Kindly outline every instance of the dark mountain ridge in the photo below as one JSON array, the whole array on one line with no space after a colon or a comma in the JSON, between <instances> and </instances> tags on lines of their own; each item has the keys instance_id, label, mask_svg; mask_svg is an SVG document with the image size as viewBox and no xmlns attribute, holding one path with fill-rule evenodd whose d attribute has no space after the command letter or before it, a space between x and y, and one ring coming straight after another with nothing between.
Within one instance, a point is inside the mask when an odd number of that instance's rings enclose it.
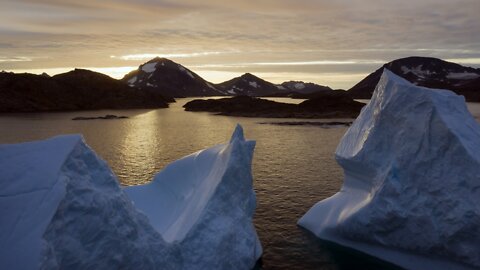
<instances>
[{"instance_id":1,"label":"dark mountain ridge","mask_svg":"<svg viewBox=\"0 0 480 270\"><path fill-rule=\"evenodd\" d=\"M168 107L168 102L174 101L164 97L158 93L132 88L120 81L103 74L87 70L76 69L72 71L50 77L42 75L37 75L25 73L19 74L4 72L0 73L0 112L27 112L50 111L89 110L104 109L161 108Z\"/></svg>"},{"instance_id":2,"label":"dark mountain ridge","mask_svg":"<svg viewBox=\"0 0 480 270\"><path fill-rule=\"evenodd\" d=\"M154 90L163 95L173 97L189 97L212 96L220 96L225 94L223 92L218 90L213 84L208 82L192 71L177 63L165 58L161 58L157 57L139 66L139 68L125 75L122 80L131 86L141 89L147 89Z\"/></svg>"},{"instance_id":3,"label":"dark mountain ridge","mask_svg":"<svg viewBox=\"0 0 480 270\"><path fill-rule=\"evenodd\" d=\"M334 90L330 88L331 87L316 84L314 83L306 83L302 81L286 81L288 82L284 82L278 87L283 87L283 88L292 92L292 93L303 94L311 94L321 92Z\"/></svg>"},{"instance_id":4,"label":"dark mountain ridge","mask_svg":"<svg viewBox=\"0 0 480 270\"><path fill-rule=\"evenodd\" d=\"M348 90L349 95L355 98L361 98L366 99L370 98L380 78L384 68L388 69L396 74L417 85L426 87L452 90L458 94L464 95L467 101L480 101L480 69L467 67L454 63L435 58L412 56L395 60L385 64Z\"/></svg>"},{"instance_id":5,"label":"dark mountain ridge","mask_svg":"<svg viewBox=\"0 0 480 270\"><path fill-rule=\"evenodd\" d=\"M222 90L226 95L235 96L267 96L274 95L280 92L285 92L277 87L276 85L260 78L250 73L246 73L241 76L232 79L216 85L218 89Z\"/></svg>"}]
</instances>

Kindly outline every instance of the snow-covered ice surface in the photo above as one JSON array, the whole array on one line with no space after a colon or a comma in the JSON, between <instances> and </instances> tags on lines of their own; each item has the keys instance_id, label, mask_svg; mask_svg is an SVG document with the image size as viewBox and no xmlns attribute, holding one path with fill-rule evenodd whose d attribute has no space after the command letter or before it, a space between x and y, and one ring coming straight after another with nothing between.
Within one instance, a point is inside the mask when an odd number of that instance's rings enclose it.
<instances>
[{"instance_id":1,"label":"snow-covered ice surface","mask_svg":"<svg viewBox=\"0 0 480 270\"><path fill-rule=\"evenodd\" d=\"M130 198L120 187L116 178L105 162L95 155L79 135L61 136L42 141L8 145L0 145L0 184L2 188L0 192L0 269L7 269L251 269L261 254L262 250L251 220L255 210L255 196L252 185L251 162L255 142L244 140L242 130L238 127L229 143L204 150L173 163L160 173L150 185L127 188L129 196L142 195L142 199L134 199L139 211ZM170 226L161 227L162 221L168 222ZM148 217L140 212L146 212Z\"/></svg>"},{"instance_id":2,"label":"snow-covered ice surface","mask_svg":"<svg viewBox=\"0 0 480 270\"><path fill-rule=\"evenodd\" d=\"M316 204L299 220L298 224L314 233L317 237L359 250L408 269L471 269L480 267L480 128L468 111L463 97L446 90L430 89L416 86L385 69L370 102L364 109L342 139L336 150L336 159L343 168L345 175L344 183L339 193Z\"/></svg>"},{"instance_id":3,"label":"snow-covered ice surface","mask_svg":"<svg viewBox=\"0 0 480 270\"><path fill-rule=\"evenodd\" d=\"M244 139L242 128L238 125L229 143L213 147L190 155L168 165L165 169L155 176L153 181L147 185L128 187L124 189L138 208L146 214L155 228L168 243L179 243L182 253L182 260L187 269L251 269L261 255L262 249L254 227L252 221L256 205L256 201L252 183L251 165L255 143Z\"/></svg>"},{"instance_id":4,"label":"snow-covered ice surface","mask_svg":"<svg viewBox=\"0 0 480 270\"><path fill-rule=\"evenodd\" d=\"M1 217L0 228L0 269L129 269L152 268L161 263L172 270L176 260L172 253L176 248L166 248L165 242L148 222L147 218L136 210L131 201L120 188L116 178L103 160L99 159L78 134L58 137L43 141L0 146L0 166L2 174L0 178L0 213ZM173 257L172 262L164 263L163 257Z\"/></svg>"},{"instance_id":5,"label":"snow-covered ice surface","mask_svg":"<svg viewBox=\"0 0 480 270\"><path fill-rule=\"evenodd\" d=\"M151 62L153 63L148 63L143 65L141 68L143 71L147 73L151 73L155 71L156 70L156 66L158 62Z\"/></svg>"}]
</instances>

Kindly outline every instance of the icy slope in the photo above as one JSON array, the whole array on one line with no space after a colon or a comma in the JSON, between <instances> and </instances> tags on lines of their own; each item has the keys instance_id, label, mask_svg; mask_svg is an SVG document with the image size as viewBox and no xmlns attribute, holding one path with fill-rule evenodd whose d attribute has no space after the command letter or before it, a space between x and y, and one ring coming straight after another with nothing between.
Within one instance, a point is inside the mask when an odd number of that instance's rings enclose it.
<instances>
[{"instance_id":1,"label":"icy slope","mask_svg":"<svg viewBox=\"0 0 480 270\"><path fill-rule=\"evenodd\" d=\"M152 224L168 243L177 243L180 247L182 260L186 269L251 269L261 255L262 251L252 220L256 204L252 183L251 164L255 142L251 141L245 141L241 127L237 126L229 144L219 145L190 155L168 165L164 170L157 174L152 182L146 185L125 188L126 193L135 203L136 207L147 215Z\"/></svg>"},{"instance_id":2,"label":"icy slope","mask_svg":"<svg viewBox=\"0 0 480 270\"><path fill-rule=\"evenodd\" d=\"M131 201L120 188L115 177L104 161L100 160L78 135L56 137L45 141L0 146L1 189L0 194L0 244L0 269L119 269L138 268L150 269L163 262L165 257L176 258L168 255L170 251L160 236L148 223L146 218L135 210Z\"/></svg>"},{"instance_id":3,"label":"icy slope","mask_svg":"<svg viewBox=\"0 0 480 270\"><path fill-rule=\"evenodd\" d=\"M321 238L354 248L410 269L464 269L480 267L480 127L467 110L463 97L446 90L433 90L415 86L385 69L371 101L362 111L360 115L344 136L336 151L336 160L344 168L345 178L342 189L335 195L316 204L299 220L299 224Z\"/></svg>"},{"instance_id":4,"label":"icy slope","mask_svg":"<svg viewBox=\"0 0 480 270\"><path fill-rule=\"evenodd\" d=\"M242 130L238 127L230 143L205 150L173 163L157 176L152 184L127 189L130 194L142 195L136 202L149 216L141 214L127 195L120 187L116 178L105 162L98 158L79 135L61 136L43 141L10 145L0 145L0 262L0 269L251 269L261 254L261 247L252 222L255 206L255 197L252 186L251 161L255 142L244 140Z\"/></svg>"}]
</instances>

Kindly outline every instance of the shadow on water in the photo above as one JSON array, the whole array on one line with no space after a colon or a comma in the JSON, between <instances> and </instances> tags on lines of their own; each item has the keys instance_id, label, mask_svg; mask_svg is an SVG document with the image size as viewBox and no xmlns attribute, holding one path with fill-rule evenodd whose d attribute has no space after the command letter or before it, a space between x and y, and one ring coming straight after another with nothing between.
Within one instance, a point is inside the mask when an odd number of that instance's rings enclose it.
<instances>
[{"instance_id":1,"label":"shadow on water","mask_svg":"<svg viewBox=\"0 0 480 270\"><path fill-rule=\"evenodd\" d=\"M332 261L336 265L335 269L344 270L356 270L360 269L377 270L399 270L404 269L398 266L369 255L354 249L343 246L330 241L322 240L318 238L313 234L307 230L299 227L299 229L306 239L305 243L308 247L308 249L313 250L320 249L327 253Z\"/></svg>"}]
</instances>

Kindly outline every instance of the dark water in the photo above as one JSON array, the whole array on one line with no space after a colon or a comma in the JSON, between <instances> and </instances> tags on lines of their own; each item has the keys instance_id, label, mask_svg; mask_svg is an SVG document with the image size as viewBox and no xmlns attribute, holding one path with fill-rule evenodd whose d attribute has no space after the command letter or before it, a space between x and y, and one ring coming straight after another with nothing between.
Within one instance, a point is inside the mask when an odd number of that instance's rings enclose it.
<instances>
[{"instance_id":1,"label":"dark water","mask_svg":"<svg viewBox=\"0 0 480 270\"><path fill-rule=\"evenodd\" d=\"M291 119L259 119L216 116L205 113L184 112L181 106L189 99L182 99L168 109L147 110L71 112L65 113L44 113L0 115L0 143L14 143L42 139L65 133L82 133L87 142L111 167L124 185L142 184L150 181L153 175L169 163L198 150L228 141L236 124L240 123L244 128L246 137L257 141L253 165L254 178L258 204L255 219L255 224L264 249L263 262L263 269L386 269L392 267L369 258L320 241L297 226L296 221L315 203L336 193L342 185L343 173L333 158L336 146L347 129L342 127L328 129L311 126L278 126L258 123L277 121L296 121ZM100 116L106 114L127 115L129 119L77 121L70 119L77 116ZM471 108L474 113L480 112L480 106L473 104Z\"/></svg>"}]
</instances>

